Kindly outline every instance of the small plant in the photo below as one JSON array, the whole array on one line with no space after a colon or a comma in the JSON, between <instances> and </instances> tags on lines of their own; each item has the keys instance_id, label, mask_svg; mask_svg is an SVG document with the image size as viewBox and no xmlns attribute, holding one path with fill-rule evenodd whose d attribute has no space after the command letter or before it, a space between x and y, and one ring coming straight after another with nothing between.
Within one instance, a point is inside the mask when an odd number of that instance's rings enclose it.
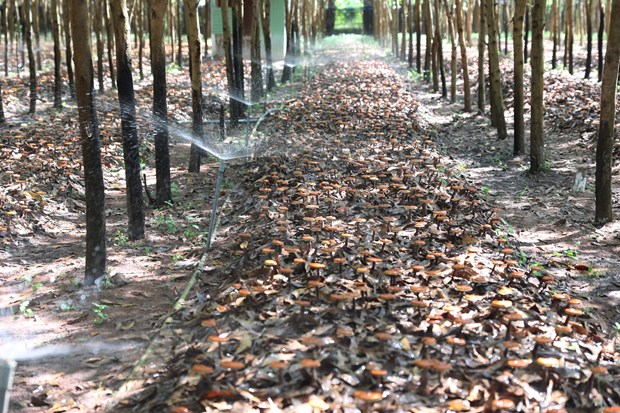
<instances>
[{"instance_id":1,"label":"small plant","mask_svg":"<svg viewBox=\"0 0 620 413\"><path fill-rule=\"evenodd\" d=\"M482 193L486 195L490 194L490 188L485 186L485 187L482 188Z\"/></svg>"},{"instance_id":2,"label":"small plant","mask_svg":"<svg viewBox=\"0 0 620 413\"><path fill-rule=\"evenodd\" d=\"M529 260L529 259L526 253L521 250L519 250L518 253L518 263L522 266L526 265Z\"/></svg>"},{"instance_id":3,"label":"small plant","mask_svg":"<svg viewBox=\"0 0 620 413\"><path fill-rule=\"evenodd\" d=\"M159 228L164 230L169 233L177 233L178 231L178 227L176 222L173 218L169 216L160 215L156 217L155 221L155 225Z\"/></svg>"},{"instance_id":4,"label":"small plant","mask_svg":"<svg viewBox=\"0 0 620 413\"><path fill-rule=\"evenodd\" d=\"M183 259L183 255L179 253L175 253L172 257L172 261L176 263L177 262Z\"/></svg>"},{"instance_id":5,"label":"small plant","mask_svg":"<svg viewBox=\"0 0 620 413\"><path fill-rule=\"evenodd\" d=\"M105 309L106 310L108 306L104 304L94 303L93 302L91 310L95 316L94 324L102 324L106 322L109 318L109 316L106 312Z\"/></svg>"},{"instance_id":6,"label":"small plant","mask_svg":"<svg viewBox=\"0 0 620 413\"><path fill-rule=\"evenodd\" d=\"M34 314L33 310L28 306L30 306L30 302L29 300L25 300L20 303L19 309L19 313L23 315L24 317L29 318L33 318Z\"/></svg>"},{"instance_id":7,"label":"small plant","mask_svg":"<svg viewBox=\"0 0 620 413\"><path fill-rule=\"evenodd\" d=\"M33 292L37 292L44 284L41 282L36 282L31 284L32 290Z\"/></svg>"},{"instance_id":8,"label":"small plant","mask_svg":"<svg viewBox=\"0 0 620 413\"><path fill-rule=\"evenodd\" d=\"M126 246L129 240L125 230L120 228L118 229L117 229L114 235L113 240L114 245L119 246L117 247L122 247Z\"/></svg>"},{"instance_id":9,"label":"small plant","mask_svg":"<svg viewBox=\"0 0 620 413\"><path fill-rule=\"evenodd\" d=\"M63 301L60 305L60 310L64 312L72 311L75 310L75 307L71 299L66 301Z\"/></svg>"},{"instance_id":10,"label":"small plant","mask_svg":"<svg viewBox=\"0 0 620 413\"><path fill-rule=\"evenodd\" d=\"M590 268L584 276L587 278L595 279L599 279L604 277L608 274L605 272L596 270L592 268Z\"/></svg>"},{"instance_id":11,"label":"small plant","mask_svg":"<svg viewBox=\"0 0 620 413\"><path fill-rule=\"evenodd\" d=\"M181 195L180 189L177 183L176 182L172 182L171 185L171 191L173 198L176 198Z\"/></svg>"}]
</instances>

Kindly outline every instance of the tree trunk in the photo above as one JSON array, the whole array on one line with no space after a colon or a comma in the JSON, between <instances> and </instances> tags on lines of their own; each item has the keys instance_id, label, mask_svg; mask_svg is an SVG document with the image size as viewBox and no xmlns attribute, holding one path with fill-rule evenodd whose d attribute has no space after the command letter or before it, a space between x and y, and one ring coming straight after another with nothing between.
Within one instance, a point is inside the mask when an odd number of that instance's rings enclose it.
<instances>
[{"instance_id":1,"label":"tree trunk","mask_svg":"<svg viewBox=\"0 0 620 413\"><path fill-rule=\"evenodd\" d=\"M102 18L102 10L103 2L99 1L95 1L93 4L95 13L94 15L95 23L96 46L97 54L97 77L98 81L99 91L103 92L105 88L104 85L104 69L103 64L104 46L102 36L103 27Z\"/></svg>"},{"instance_id":2,"label":"tree trunk","mask_svg":"<svg viewBox=\"0 0 620 413\"><path fill-rule=\"evenodd\" d=\"M263 11L262 18L263 38L264 38L267 72L266 70L267 82L267 92L270 92L276 85L273 67L271 33L271 4L270 0L262 0Z\"/></svg>"},{"instance_id":3,"label":"tree trunk","mask_svg":"<svg viewBox=\"0 0 620 413\"><path fill-rule=\"evenodd\" d=\"M422 73L421 58L421 37L422 33L421 18L421 0L415 0L415 8L416 30L416 69L418 74Z\"/></svg>"},{"instance_id":4,"label":"tree trunk","mask_svg":"<svg viewBox=\"0 0 620 413\"><path fill-rule=\"evenodd\" d=\"M52 31L54 55L54 101L53 108L62 108L62 87L61 64L60 35L58 15L58 0L51 0L51 7L50 11L52 18Z\"/></svg>"},{"instance_id":5,"label":"tree trunk","mask_svg":"<svg viewBox=\"0 0 620 413\"><path fill-rule=\"evenodd\" d=\"M292 76L293 56L294 52L293 49L292 18L293 12L288 0L285 0L285 17L286 39L286 47L283 72L281 82L285 83L290 81ZM335 9L333 9L328 6L327 15L326 19L328 28L326 34L330 36L330 17L329 13L335 12ZM333 34L333 17L332 16L331 31ZM333 7L333 0L330 0L330 3Z\"/></svg>"},{"instance_id":6,"label":"tree trunk","mask_svg":"<svg viewBox=\"0 0 620 413\"><path fill-rule=\"evenodd\" d=\"M29 113L34 114L36 110L37 90L36 61L32 41L32 27L30 15L32 7L30 0L24 0L23 6L24 10L24 26L25 40L28 53L29 71L29 89L30 93L29 102Z\"/></svg>"},{"instance_id":7,"label":"tree trunk","mask_svg":"<svg viewBox=\"0 0 620 413\"><path fill-rule=\"evenodd\" d=\"M432 45L432 22L430 0L423 0L424 24L425 28L424 29L426 40L424 67L424 80L429 81L431 76Z\"/></svg>"},{"instance_id":8,"label":"tree trunk","mask_svg":"<svg viewBox=\"0 0 620 413\"><path fill-rule=\"evenodd\" d=\"M528 63L528 45L529 41L530 19L530 7L529 0L526 3L525 14L524 37L524 43L523 41L524 49L524 63Z\"/></svg>"},{"instance_id":9,"label":"tree trunk","mask_svg":"<svg viewBox=\"0 0 620 413\"><path fill-rule=\"evenodd\" d=\"M0 83L0 124L4 124L6 122L3 105L2 91L1 82Z\"/></svg>"},{"instance_id":10,"label":"tree trunk","mask_svg":"<svg viewBox=\"0 0 620 413\"><path fill-rule=\"evenodd\" d=\"M75 50L76 86L76 95L77 99L83 162L86 211L86 233L85 270L84 285L93 285L96 279L106 274L106 229L105 206L105 189L103 179L98 122L95 105L95 95L93 69L89 37L88 12L87 4L82 0L71 0L71 30L75 35L73 46ZM66 26L67 32L70 27Z\"/></svg>"},{"instance_id":11,"label":"tree trunk","mask_svg":"<svg viewBox=\"0 0 620 413\"><path fill-rule=\"evenodd\" d=\"M185 16L190 59L189 66L192 89L192 127L193 135L199 140L203 138L202 99L202 80L200 35L198 15L199 0L184 0ZM201 152L199 147L192 142L190 153L189 172L200 172Z\"/></svg>"},{"instance_id":12,"label":"tree trunk","mask_svg":"<svg viewBox=\"0 0 620 413\"><path fill-rule=\"evenodd\" d=\"M556 69L557 63L558 37L557 34L559 29L558 28L558 0L552 0L552 8L551 19L552 23L550 29L553 42L552 57L552 69Z\"/></svg>"},{"instance_id":13,"label":"tree trunk","mask_svg":"<svg viewBox=\"0 0 620 413\"><path fill-rule=\"evenodd\" d=\"M491 91L490 95L491 111L491 124L498 129L498 139L502 140L507 137L506 123L504 113L502 84L499 66L499 52L497 40L497 27L493 0L486 0L486 12L489 40L488 44L489 64L490 86Z\"/></svg>"},{"instance_id":14,"label":"tree trunk","mask_svg":"<svg viewBox=\"0 0 620 413\"><path fill-rule=\"evenodd\" d=\"M442 37L440 25L440 21L441 11L440 13L441 4L440 0L435 0L434 6L435 8L435 16L437 16L436 20L435 29L434 43L435 51L435 56L440 77L441 83L442 97L445 98L447 97L447 88L445 74L443 54L442 43Z\"/></svg>"},{"instance_id":15,"label":"tree trunk","mask_svg":"<svg viewBox=\"0 0 620 413\"><path fill-rule=\"evenodd\" d=\"M177 4L176 9L176 33L177 47L176 62L179 67L182 67L182 28L183 26L182 21L183 15L182 4L182 0L176 0Z\"/></svg>"},{"instance_id":16,"label":"tree trunk","mask_svg":"<svg viewBox=\"0 0 620 413\"><path fill-rule=\"evenodd\" d=\"M140 171L139 141L137 131L135 97L130 53L129 30L129 23L126 0L110 0L111 14L114 27L116 42L117 81L118 96L119 100L125 169L128 222L128 237L132 240L144 239L145 234L145 218Z\"/></svg>"},{"instance_id":17,"label":"tree trunk","mask_svg":"<svg viewBox=\"0 0 620 413\"><path fill-rule=\"evenodd\" d=\"M4 57L4 71L5 77L8 77L8 60L9 42L8 38L7 15L7 6L5 1L4 7L0 8L0 17L2 21L1 24L2 32L2 36L4 39L3 55Z\"/></svg>"},{"instance_id":18,"label":"tree trunk","mask_svg":"<svg viewBox=\"0 0 620 413\"><path fill-rule=\"evenodd\" d=\"M407 5L408 11L407 15L408 15L408 63L409 70L413 68L413 38L414 24L413 7L413 3L412 5L413 0L408 0Z\"/></svg>"},{"instance_id":19,"label":"tree trunk","mask_svg":"<svg viewBox=\"0 0 620 413\"><path fill-rule=\"evenodd\" d=\"M262 64L261 59L260 25L261 9L262 9L261 0L256 0L253 6L252 27L251 50L251 98L252 102L257 102L262 99L264 91L263 90Z\"/></svg>"},{"instance_id":20,"label":"tree trunk","mask_svg":"<svg viewBox=\"0 0 620 413\"><path fill-rule=\"evenodd\" d=\"M228 0L221 0L221 7L223 26L223 44L224 48L227 82L229 97L229 105L232 109L234 102L233 98L235 85L234 84L234 73L232 51L231 31L229 19L229 14ZM231 116L235 116L234 115L231 109Z\"/></svg>"},{"instance_id":21,"label":"tree trunk","mask_svg":"<svg viewBox=\"0 0 620 413\"><path fill-rule=\"evenodd\" d=\"M39 10L39 6L40 0L33 0L32 19L33 33L34 33L36 49L36 66L37 70L42 70L41 48L40 45L40 27Z\"/></svg>"},{"instance_id":22,"label":"tree trunk","mask_svg":"<svg viewBox=\"0 0 620 413\"><path fill-rule=\"evenodd\" d=\"M586 21L587 51L587 55L585 65L585 74L584 78L587 79L590 77L592 62L593 32L592 21L593 7L592 7L594 0L586 0L586 10L585 17Z\"/></svg>"},{"instance_id":23,"label":"tree trunk","mask_svg":"<svg viewBox=\"0 0 620 413\"><path fill-rule=\"evenodd\" d=\"M7 22L8 30L10 41L10 50L13 51L13 46L16 41L16 32L15 27L16 9L15 0L8 0L8 5ZM7 55L6 63L4 64L8 66L8 61L9 59ZM5 68L6 76L8 76L8 69Z\"/></svg>"},{"instance_id":24,"label":"tree trunk","mask_svg":"<svg viewBox=\"0 0 620 413\"><path fill-rule=\"evenodd\" d=\"M138 2L135 9L136 17L137 32L138 38L138 66L140 78L144 80L143 63L144 37L143 29L144 25L143 19L145 6L144 1L146 0L137 0Z\"/></svg>"},{"instance_id":25,"label":"tree trunk","mask_svg":"<svg viewBox=\"0 0 620 413\"><path fill-rule=\"evenodd\" d=\"M164 24L168 0L151 0L150 11L150 33L149 40L151 56L151 69L153 77L153 108L155 135L156 193L156 204L160 206L172 200L170 170L170 161L168 141L167 93L166 72L166 60L164 30Z\"/></svg>"},{"instance_id":26,"label":"tree trunk","mask_svg":"<svg viewBox=\"0 0 620 413\"><path fill-rule=\"evenodd\" d=\"M463 78L464 100L464 111L467 112L471 111L472 104L471 101L471 94L467 54L466 39L465 41L464 29L462 0L455 0L456 8L456 20L458 36L458 40L461 54L461 64L463 72L462 76Z\"/></svg>"},{"instance_id":27,"label":"tree trunk","mask_svg":"<svg viewBox=\"0 0 620 413\"><path fill-rule=\"evenodd\" d=\"M605 17L605 11L603 7L602 0L599 0L599 25L597 38L598 48L598 81L602 81L603 67L604 66L603 59L603 41L604 37Z\"/></svg>"},{"instance_id":28,"label":"tree trunk","mask_svg":"<svg viewBox=\"0 0 620 413\"><path fill-rule=\"evenodd\" d=\"M406 10L406 4L405 0L401 0L401 10L399 15L401 24L401 38L400 59L405 62L406 58L406 54L407 48L406 38L408 27L408 14ZM397 20L397 29L398 27L398 18Z\"/></svg>"},{"instance_id":29,"label":"tree trunk","mask_svg":"<svg viewBox=\"0 0 620 413\"><path fill-rule=\"evenodd\" d=\"M106 32L107 48L108 62L112 87L112 88L116 88L116 73L113 59L114 39L114 32L112 27L112 23L109 17L108 0L103 0L102 11L104 18Z\"/></svg>"},{"instance_id":30,"label":"tree trunk","mask_svg":"<svg viewBox=\"0 0 620 413\"><path fill-rule=\"evenodd\" d=\"M478 25L479 29L478 38L478 85L477 98L478 108L481 113L485 113L486 99L486 91L485 68L485 51L486 43L485 45L486 35L486 0L480 0L479 7L479 14L478 16L479 20Z\"/></svg>"},{"instance_id":31,"label":"tree trunk","mask_svg":"<svg viewBox=\"0 0 620 413\"><path fill-rule=\"evenodd\" d=\"M243 57L243 42L242 29L243 31L242 5L240 1L236 1L232 3L232 43L233 61L234 99L234 103L231 108L234 114L231 120L231 125L236 126L239 119L244 118L245 106L244 76Z\"/></svg>"},{"instance_id":32,"label":"tree trunk","mask_svg":"<svg viewBox=\"0 0 620 413\"><path fill-rule=\"evenodd\" d=\"M448 2L448 0L444 0L444 5L446 9L447 21L451 47L451 76L450 99L451 104L456 102L456 94L457 72L457 49L455 36L454 29L454 22L452 8Z\"/></svg>"},{"instance_id":33,"label":"tree trunk","mask_svg":"<svg viewBox=\"0 0 620 413\"><path fill-rule=\"evenodd\" d=\"M544 32L546 4L546 0L534 0L532 12L532 40L531 73L531 114L530 137L530 173L536 173L544 169L544 133L543 129L544 115L544 51L543 38Z\"/></svg>"},{"instance_id":34,"label":"tree trunk","mask_svg":"<svg viewBox=\"0 0 620 413\"><path fill-rule=\"evenodd\" d=\"M203 59L206 59L208 55L208 41L211 37L212 32L211 27L211 8L210 1L207 1L203 8L203 30L204 46Z\"/></svg>"},{"instance_id":35,"label":"tree trunk","mask_svg":"<svg viewBox=\"0 0 620 413\"><path fill-rule=\"evenodd\" d=\"M574 42L573 37L573 1L566 1L565 22L565 42L564 63L564 67L568 67L569 74L573 74L573 46Z\"/></svg>"},{"instance_id":36,"label":"tree trunk","mask_svg":"<svg viewBox=\"0 0 620 413\"><path fill-rule=\"evenodd\" d=\"M610 26L602 80L601 105L601 110L596 155L596 177L595 189L596 196L595 221L598 225L613 221L612 206L612 177L613 149L615 130L615 120L617 100L617 87L620 56L620 27L617 23L620 19L620 1L614 0L612 4L610 14L611 21L616 22Z\"/></svg>"},{"instance_id":37,"label":"tree trunk","mask_svg":"<svg viewBox=\"0 0 620 413\"><path fill-rule=\"evenodd\" d=\"M527 0L516 0L513 22L514 72L514 144L513 151L514 155L519 155L525 153L525 134L524 111L524 75L523 32L524 17Z\"/></svg>"},{"instance_id":38,"label":"tree trunk","mask_svg":"<svg viewBox=\"0 0 620 413\"><path fill-rule=\"evenodd\" d=\"M71 30L69 30L70 10L69 2L72 0L63 0L63 19L65 30L65 43L66 59L67 73L69 81L69 85L70 95L72 99L75 98L75 85L73 69L72 62L72 37Z\"/></svg>"}]
</instances>

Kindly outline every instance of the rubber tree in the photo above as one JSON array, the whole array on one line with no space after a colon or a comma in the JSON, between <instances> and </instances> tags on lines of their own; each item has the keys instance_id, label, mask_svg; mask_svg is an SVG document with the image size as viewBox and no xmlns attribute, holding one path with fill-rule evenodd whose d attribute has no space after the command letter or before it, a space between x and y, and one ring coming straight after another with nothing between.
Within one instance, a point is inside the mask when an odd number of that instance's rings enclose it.
<instances>
[{"instance_id":1,"label":"rubber tree","mask_svg":"<svg viewBox=\"0 0 620 413\"><path fill-rule=\"evenodd\" d=\"M530 173L536 173L540 171L544 168L544 133L543 129L544 113L544 30L545 21L546 0L534 0L532 10L532 29L531 66L531 101L530 144Z\"/></svg>"},{"instance_id":2,"label":"rubber tree","mask_svg":"<svg viewBox=\"0 0 620 413\"><path fill-rule=\"evenodd\" d=\"M106 271L106 238L105 191L102 168L99 131L95 101L94 79L89 32L88 5L82 0L71 0L71 14L70 18L71 30L74 34L74 40L73 47L75 51L74 57L76 73L76 93L84 173L85 200L86 206L86 233L85 270L84 285L93 285L96 279L104 275Z\"/></svg>"},{"instance_id":3,"label":"rubber tree","mask_svg":"<svg viewBox=\"0 0 620 413\"><path fill-rule=\"evenodd\" d=\"M266 72L267 82L266 80L266 89L268 93L276 86L274 70L273 69L272 44L271 37L271 17L270 19L271 11L271 0L262 0L261 5L263 10L262 15L262 25L263 37L265 48Z\"/></svg>"},{"instance_id":4,"label":"rubber tree","mask_svg":"<svg viewBox=\"0 0 620 413\"><path fill-rule=\"evenodd\" d=\"M139 145L137 129L135 96L130 51L129 33L130 29L126 0L110 0L111 15L115 33L116 47L117 87L120 110L123 151L125 167L126 189L128 224L128 237L132 240L144 239L145 234L145 221L144 202L142 194L142 185L140 177L140 166Z\"/></svg>"},{"instance_id":5,"label":"rubber tree","mask_svg":"<svg viewBox=\"0 0 620 413\"><path fill-rule=\"evenodd\" d=\"M155 203L160 206L172 200L170 171L169 140L168 130L167 101L166 97L167 93L166 72L166 60L164 38L164 25L167 8L167 0L150 0L150 28L149 41L151 57L151 68L153 79L153 109L155 136L156 194Z\"/></svg>"},{"instance_id":6,"label":"rubber tree","mask_svg":"<svg viewBox=\"0 0 620 413\"><path fill-rule=\"evenodd\" d=\"M616 108L617 102L617 87L620 56L620 26L616 24L610 24L609 33L601 86L601 110L596 155L596 175L595 192L596 196L595 213L595 223L600 224L613 221L612 206L612 171ZM611 8L611 21L618 22L620 18L620 0L613 0Z\"/></svg>"},{"instance_id":7,"label":"rubber tree","mask_svg":"<svg viewBox=\"0 0 620 413\"><path fill-rule=\"evenodd\" d=\"M478 109L481 113L485 113L486 99L485 61L486 35L486 0L480 0L479 6L478 21L478 76L477 104Z\"/></svg>"},{"instance_id":8,"label":"rubber tree","mask_svg":"<svg viewBox=\"0 0 620 413\"><path fill-rule=\"evenodd\" d=\"M190 62L189 66L191 82L192 108L192 127L193 135L200 139L203 137L202 100L202 89L201 48L198 10L199 0L184 0L185 12L185 17L187 29L187 35L189 47ZM189 172L199 172L200 168L201 154L200 148L192 142L190 150Z\"/></svg>"},{"instance_id":9,"label":"rubber tree","mask_svg":"<svg viewBox=\"0 0 620 413\"><path fill-rule=\"evenodd\" d=\"M70 3L73 0L62 0L62 6L63 22L65 29L65 47L66 61L67 73L69 84L70 95L73 99L75 96L75 84L73 68L72 63L72 55L73 51L71 46L72 44L72 34L70 29L69 31L70 7Z\"/></svg>"},{"instance_id":10,"label":"rubber tree","mask_svg":"<svg viewBox=\"0 0 620 413\"><path fill-rule=\"evenodd\" d=\"M255 0L253 6L251 35L251 101L256 102L262 98L264 92L263 83L261 53L261 43L260 39L262 7L261 4L261 0Z\"/></svg>"},{"instance_id":11,"label":"rubber tree","mask_svg":"<svg viewBox=\"0 0 620 413\"><path fill-rule=\"evenodd\" d=\"M463 0L455 0L456 10L456 27L458 35L458 40L461 57L461 61L464 96L464 111L467 112L471 111L472 106L471 99L471 94L469 72L469 65L467 57L467 50L464 31L463 4Z\"/></svg>"},{"instance_id":12,"label":"rubber tree","mask_svg":"<svg viewBox=\"0 0 620 413\"><path fill-rule=\"evenodd\" d=\"M36 110L37 90L37 85L36 62L32 39L32 22L31 18L32 4L30 0L24 0L23 7L25 40L28 53L29 81L29 89L30 93L29 100L29 113L34 114Z\"/></svg>"},{"instance_id":13,"label":"rubber tree","mask_svg":"<svg viewBox=\"0 0 620 413\"><path fill-rule=\"evenodd\" d=\"M498 35L496 14L493 0L486 0L486 14L488 33L488 45L489 65L490 87L491 123L498 130L498 138L501 140L507 138L507 133L503 102L504 101L499 63Z\"/></svg>"},{"instance_id":14,"label":"rubber tree","mask_svg":"<svg viewBox=\"0 0 620 413\"><path fill-rule=\"evenodd\" d=\"M525 149L525 134L524 111L524 65L523 42L523 29L525 10L527 0L516 0L513 21L513 39L514 59L513 63L514 73L514 140L513 151L514 155L519 155L524 153Z\"/></svg>"},{"instance_id":15,"label":"rubber tree","mask_svg":"<svg viewBox=\"0 0 620 413\"><path fill-rule=\"evenodd\" d=\"M62 108L62 87L61 64L61 59L62 59L60 47L60 30L58 12L58 0L51 0L50 10L49 11L51 15L52 25L52 31L54 55L54 101L53 108Z\"/></svg>"}]
</instances>

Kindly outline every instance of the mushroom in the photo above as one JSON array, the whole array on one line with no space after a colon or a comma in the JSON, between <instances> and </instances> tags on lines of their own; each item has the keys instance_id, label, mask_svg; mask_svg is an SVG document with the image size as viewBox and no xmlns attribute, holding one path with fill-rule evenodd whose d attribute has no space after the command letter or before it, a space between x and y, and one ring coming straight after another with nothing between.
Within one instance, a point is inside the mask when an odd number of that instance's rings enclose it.
<instances>
[{"instance_id":1,"label":"mushroom","mask_svg":"<svg viewBox=\"0 0 620 413\"><path fill-rule=\"evenodd\" d=\"M370 404L378 402L384 398L381 392L365 391L359 390L354 392L354 398L364 402L364 407L363 412L365 413L370 411Z\"/></svg>"}]
</instances>

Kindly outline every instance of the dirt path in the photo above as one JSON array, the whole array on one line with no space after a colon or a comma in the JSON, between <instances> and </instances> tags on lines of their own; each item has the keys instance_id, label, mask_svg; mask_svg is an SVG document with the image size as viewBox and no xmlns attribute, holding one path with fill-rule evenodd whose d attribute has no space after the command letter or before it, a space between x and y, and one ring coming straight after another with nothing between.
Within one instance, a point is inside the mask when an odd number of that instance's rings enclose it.
<instances>
[{"instance_id":1,"label":"dirt path","mask_svg":"<svg viewBox=\"0 0 620 413\"><path fill-rule=\"evenodd\" d=\"M501 210L503 231L512 237L517 247L526 255L529 262L555 257L567 263L585 262L592 268L590 272L567 280L571 292L587 299L589 304L600 310L599 314L607 333L617 334L620 323L620 222L614 222L598 228L593 224L594 210L594 141L581 139L567 130L563 135L554 130L553 124L548 121L545 138L546 153L549 169L536 176L528 174L528 156L513 156L512 151L512 134L506 142L497 141L497 134L486 116L482 116L476 111L465 114L460 103L452 104L444 100L424 83L413 83L410 90L421 103L422 118L426 119L429 134L436 140L452 166L483 190L485 201ZM584 192L573 191L577 171L583 171L587 178ZM620 199L620 180L616 174L614 181L614 199ZM512 112L507 109L506 114L509 130L512 124ZM620 214L617 206L614 214Z\"/></svg>"}]
</instances>

